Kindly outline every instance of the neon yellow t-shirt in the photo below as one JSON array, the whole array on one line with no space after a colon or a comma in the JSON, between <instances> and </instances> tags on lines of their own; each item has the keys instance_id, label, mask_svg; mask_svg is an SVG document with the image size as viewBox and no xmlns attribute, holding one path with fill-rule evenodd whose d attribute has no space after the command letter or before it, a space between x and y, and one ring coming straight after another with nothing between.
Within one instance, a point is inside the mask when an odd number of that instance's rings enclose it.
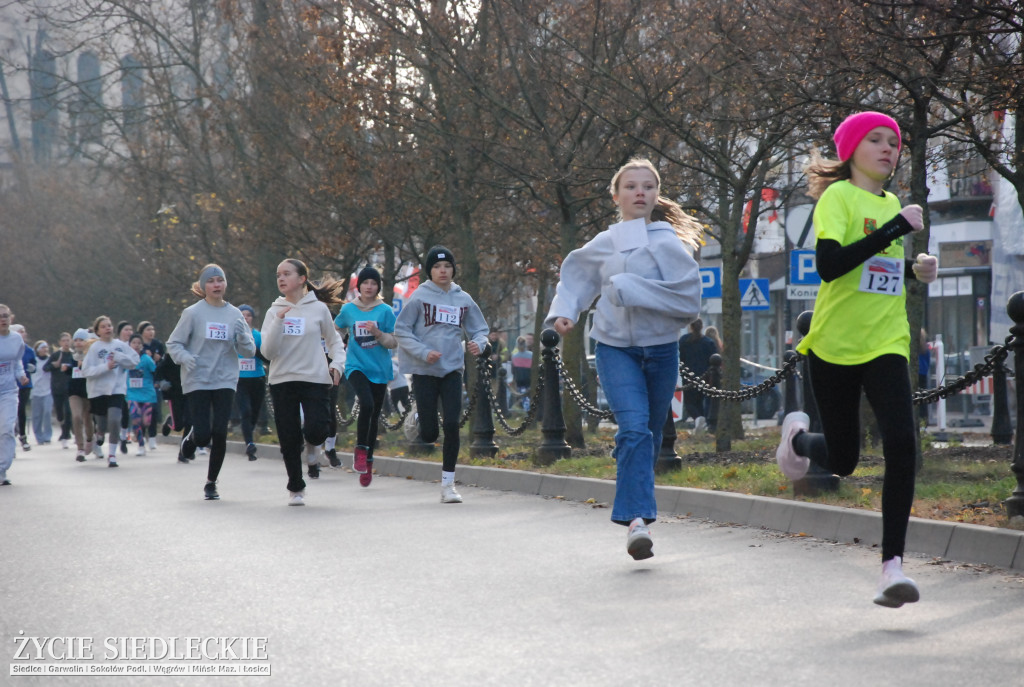
<instances>
[{"instance_id":1,"label":"neon yellow t-shirt","mask_svg":"<svg viewBox=\"0 0 1024 687\"><path fill-rule=\"evenodd\" d=\"M886 249L841 277L821 285L815 304L810 331L796 349L802 353L812 350L817 357L834 364L851 365L862 364L883 355L893 353L909 358L910 335L905 303L903 238L899 237ZM901 205L896 196L887 192L880 196L860 188L847 181L839 181L830 185L821 196L814 212L813 221L817 240L832 239L844 246L851 244L885 224L899 213Z\"/></svg>"}]
</instances>

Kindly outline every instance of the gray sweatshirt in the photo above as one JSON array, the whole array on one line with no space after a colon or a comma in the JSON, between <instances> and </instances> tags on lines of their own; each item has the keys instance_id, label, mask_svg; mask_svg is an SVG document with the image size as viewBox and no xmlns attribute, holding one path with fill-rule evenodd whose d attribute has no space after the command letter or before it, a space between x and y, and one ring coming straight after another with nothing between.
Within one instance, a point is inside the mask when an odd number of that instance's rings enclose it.
<instances>
[{"instance_id":1,"label":"gray sweatshirt","mask_svg":"<svg viewBox=\"0 0 1024 687\"><path fill-rule=\"evenodd\" d=\"M401 374L416 374L442 377L450 372L462 370L464 366L463 329L468 339L477 343L481 350L487 344L488 326L476 302L455 283L451 283L447 292L430 280L419 286L403 307L397 319L394 333L399 345L399 368ZM425 361L429 353L436 350L441 353L442 358L432 365Z\"/></svg>"},{"instance_id":2,"label":"gray sweatshirt","mask_svg":"<svg viewBox=\"0 0 1024 687\"><path fill-rule=\"evenodd\" d=\"M249 327L241 313L236 307L227 303L218 307L210 305L207 301L202 300L184 309L179 321L166 342L167 353L181 366L181 383L184 394L199 390L236 389L239 375L239 357L253 357L256 349Z\"/></svg>"},{"instance_id":3,"label":"gray sweatshirt","mask_svg":"<svg viewBox=\"0 0 1024 687\"><path fill-rule=\"evenodd\" d=\"M647 223L646 245L617 251L615 238L610 230L603 231L582 247L571 252L563 262L556 292L544 324L550 327L556 318L564 317L574 322L598 297L591 336L599 342L616 347L649 346L677 341L681 329L699 315L701 284L698 265L668 222Z\"/></svg>"},{"instance_id":4,"label":"gray sweatshirt","mask_svg":"<svg viewBox=\"0 0 1024 687\"><path fill-rule=\"evenodd\" d=\"M0 336L0 394L12 392L17 393L18 387L16 381L26 376L22 360L25 344L21 335L16 332L12 332L5 336Z\"/></svg>"}]
</instances>

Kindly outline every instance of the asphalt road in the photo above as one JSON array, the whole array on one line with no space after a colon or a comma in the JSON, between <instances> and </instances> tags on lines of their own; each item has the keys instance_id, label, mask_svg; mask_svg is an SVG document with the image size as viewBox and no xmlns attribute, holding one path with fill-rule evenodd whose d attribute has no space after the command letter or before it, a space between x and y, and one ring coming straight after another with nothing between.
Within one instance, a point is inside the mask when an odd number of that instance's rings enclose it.
<instances>
[{"instance_id":1,"label":"asphalt road","mask_svg":"<svg viewBox=\"0 0 1024 687\"><path fill-rule=\"evenodd\" d=\"M286 507L285 472L279 458L267 454L254 464L230 454L220 479L221 502L203 501L204 463L176 465L172 448L165 445L145 458L125 456L115 471L96 459L80 465L57 445L20 452L8 475L15 485L0 488L0 638L0 684L5 685L398 685L884 685L1021 684L1024 668L1024 578L1005 571L910 558L905 567L922 589L922 602L893 611L870 603L880 568L877 551L766 531L678 518L654 525L655 558L637 563L625 554L625 529L609 524L607 507L463 487L464 505L440 505L439 484L380 477L366 490L346 470L328 470L307 488L307 507ZM103 654L105 638L212 638L265 637L270 677L194 676L126 677L11 675L11 666L67 663L16 659L30 638L81 637L95 646L94 664L126 664Z\"/></svg>"}]
</instances>

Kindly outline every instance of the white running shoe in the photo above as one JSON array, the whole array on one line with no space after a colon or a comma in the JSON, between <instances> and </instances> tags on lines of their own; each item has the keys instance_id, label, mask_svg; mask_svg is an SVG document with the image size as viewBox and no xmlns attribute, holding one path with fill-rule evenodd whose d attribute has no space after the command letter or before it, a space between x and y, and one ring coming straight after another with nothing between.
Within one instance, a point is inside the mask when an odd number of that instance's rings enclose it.
<instances>
[{"instance_id":1,"label":"white running shoe","mask_svg":"<svg viewBox=\"0 0 1024 687\"><path fill-rule=\"evenodd\" d=\"M704 435L707 430L707 422L705 417L701 416L695 419L694 427L694 431L693 433L695 437L699 437Z\"/></svg>"},{"instance_id":2,"label":"white running shoe","mask_svg":"<svg viewBox=\"0 0 1024 687\"><path fill-rule=\"evenodd\" d=\"M62 439L61 442L62 449L66 449L65 450L69 448L69 443L67 439Z\"/></svg>"},{"instance_id":3,"label":"white running shoe","mask_svg":"<svg viewBox=\"0 0 1024 687\"><path fill-rule=\"evenodd\" d=\"M157 443L155 437L149 437L148 439L147 446L148 450L157 450Z\"/></svg>"},{"instance_id":4,"label":"white running shoe","mask_svg":"<svg viewBox=\"0 0 1024 687\"><path fill-rule=\"evenodd\" d=\"M454 484L442 486L441 495L441 503L462 503L463 501L462 497L456 489Z\"/></svg>"},{"instance_id":5,"label":"white running shoe","mask_svg":"<svg viewBox=\"0 0 1024 687\"><path fill-rule=\"evenodd\" d=\"M304 497L304 492L289 492L289 497L288 506L305 506Z\"/></svg>"},{"instance_id":6,"label":"white running shoe","mask_svg":"<svg viewBox=\"0 0 1024 687\"><path fill-rule=\"evenodd\" d=\"M146 455L146 451L145 444L143 443L139 445L136 454L137 457L142 457Z\"/></svg>"},{"instance_id":7,"label":"white running shoe","mask_svg":"<svg viewBox=\"0 0 1024 687\"><path fill-rule=\"evenodd\" d=\"M205 447L198 447L196 451L197 455L207 455L209 450Z\"/></svg>"},{"instance_id":8,"label":"white running shoe","mask_svg":"<svg viewBox=\"0 0 1024 687\"><path fill-rule=\"evenodd\" d=\"M807 473L810 462L808 458L798 455L792 445L793 438L801 431L809 431L809 418L807 414L802 412L794 412L786 415L783 422L780 443L776 452L776 459L780 469L787 478L794 481L802 479Z\"/></svg>"},{"instance_id":9,"label":"white running shoe","mask_svg":"<svg viewBox=\"0 0 1024 687\"><path fill-rule=\"evenodd\" d=\"M898 556L883 563L883 569L877 593L873 600L875 604L890 608L898 608L907 603L917 602L920 597L919 591L914 581L903 574L902 567L902 558Z\"/></svg>"},{"instance_id":10,"label":"white running shoe","mask_svg":"<svg viewBox=\"0 0 1024 687\"><path fill-rule=\"evenodd\" d=\"M653 557L653 541L651 537L649 527L644 523L643 519L637 518L630 524L627 536L627 553L636 560L642 560Z\"/></svg>"},{"instance_id":11,"label":"white running shoe","mask_svg":"<svg viewBox=\"0 0 1024 687\"><path fill-rule=\"evenodd\" d=\"M96 458L99 459L103 458L104 456L102 445L98 443L94 443L93 448L93 452Z\"/></svg>"}]
</instances>

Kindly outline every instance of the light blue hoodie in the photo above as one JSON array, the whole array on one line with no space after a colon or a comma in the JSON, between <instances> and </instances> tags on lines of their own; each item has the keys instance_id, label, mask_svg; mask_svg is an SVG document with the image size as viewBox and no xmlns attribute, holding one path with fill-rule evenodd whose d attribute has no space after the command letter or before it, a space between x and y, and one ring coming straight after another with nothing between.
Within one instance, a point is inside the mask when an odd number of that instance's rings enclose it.
<instances>
[{"instance_id":1,"label":"light blue hoodie","mask_svg":"<svg viewBox=\"0 0 1024 687\"><path fill-rule=\"evenodd\" d=\"M599 342L616 347L651 346L677 341L681 329L699 315L701 284L698 265L669 223L661 221L647 224L647 245L618 251L611 230L603 231L582 247L571 252L563 262L556 292L544 324L550 328L557 317L564 317L574 322L598 298L590 336Z\"/></svg>"}]
</instances>

